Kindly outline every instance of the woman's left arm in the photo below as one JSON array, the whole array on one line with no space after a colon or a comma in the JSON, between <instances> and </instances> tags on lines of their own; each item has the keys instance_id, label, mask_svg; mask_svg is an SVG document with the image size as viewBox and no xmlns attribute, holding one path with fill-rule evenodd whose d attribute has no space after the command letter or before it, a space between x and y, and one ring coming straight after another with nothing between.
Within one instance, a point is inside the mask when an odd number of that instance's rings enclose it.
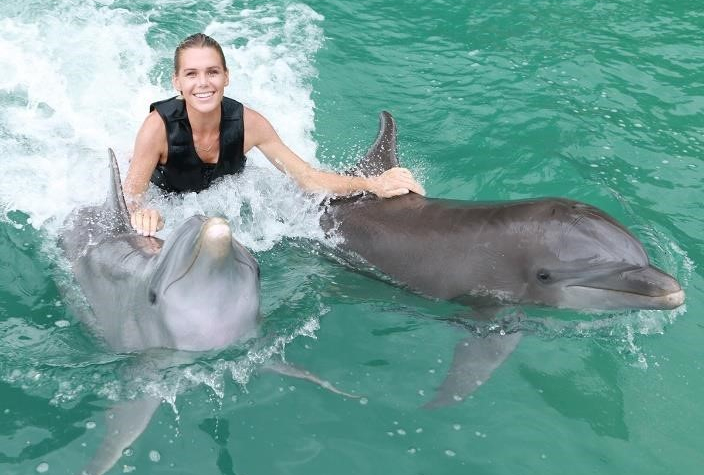
<instances>
[{"instance_id":1,"label":"woman's left arm","mask_svg":"<svg viewBox=\"0 0 704 475\"><path fill-rule=\"evenodd\" d=\"M325 192L340 195L345 195L361 191L368 191L385 198L405 194L411 191L419 194L424 195L424 189L413 177L409 170L399 167L392 168L375 177L362 177L341 175L316 169L303 160L285 145L266 118L251 109L245 108L245 152L255 145L275 167L291 177L303 190L313 192Z\"/></svg>"}]
</instances>

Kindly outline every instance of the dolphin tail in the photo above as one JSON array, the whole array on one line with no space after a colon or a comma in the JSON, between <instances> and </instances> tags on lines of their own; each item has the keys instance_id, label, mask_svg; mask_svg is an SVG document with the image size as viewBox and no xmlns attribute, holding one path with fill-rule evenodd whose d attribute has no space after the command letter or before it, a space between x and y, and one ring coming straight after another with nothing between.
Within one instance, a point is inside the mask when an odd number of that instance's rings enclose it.
<instances>
[{"instance_id":1,"label":"dolphin tail","mask_svg":"<svg viewBox=\"0 0 704 475\"><path fill-rule=\"evenodd\" d=\"M301 369L288 363L277 361L269 361L263 368L277 373L286 376L307 380L324 388L336 394L351 398L357 399L361 397L340 390L328 381L322 379L306 370Z\"/></svg>"},{"instance_id":2,"label":"dolphin tail","mask_svg":"<svg viewBox=\"0 0 704 475\"><path fill-rule=\"evenodd\" d=\"M138 438L145 429L161 401L157 397L120 402L106 413L107 427L103 442L92 459L81 473L85 475L101 475L110 470L123 454L124 450Z\"/></svg>"},{"instance_id":3,"label":"dolphin tail","mask_svg":"<svg viewBox=\"0 0 704 475\"><path fill-rule=\"evenodd\" d=\"M396 124L392 115L386 111L381 111L379 118L379 131L376 140L369 150L365 155L347 174L366 177L379 175L389 169L400 166L397 155L397 139Z\"/></svg>"},{"instance_id":4,"label":"dolphin tail","mask_svg":"<svg viewBox=\"0 0 704 475\"><path fill-rule=\"evenodd\" d=\"M110 177L109 192L104 207L113 213L115 218L115 225L125 231L131 230L130 221L130 217L125 200L117 160L113 150L109 148Z\"/></svg>"},{"instance_id":5,"label":"dolphin tail","mask_svg":"<svg viewBox=\"0 0 704 475\"><path fill-rule=\"evenodd\" d=\"M493 372L514 350L522 338L522 333L516 332L507 334L492 334L479 338L473 336L463 339L456 345L451 369L432 400L425 404L424 408L435 408L455 404L463 400L481 385L488 380Z\"/></svg>"}]
</instances>

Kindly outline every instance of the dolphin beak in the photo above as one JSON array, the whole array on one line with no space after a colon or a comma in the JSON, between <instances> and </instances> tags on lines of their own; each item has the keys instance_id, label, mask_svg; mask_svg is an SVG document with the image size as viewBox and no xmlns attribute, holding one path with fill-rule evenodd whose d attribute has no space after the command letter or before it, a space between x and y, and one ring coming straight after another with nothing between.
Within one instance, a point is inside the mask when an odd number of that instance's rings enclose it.
<instances>
[{"instance_id":1,"label":"dolphin beak","mask_svg":"<svg viewBox=\"0 0 704 475\"><path fill-rule=\"evenodd\" d=\"M673 309L682 305L685 300L685 294L677 280L664 272L652 266L628 268L627 269L599 275L595 275L588 279L570 285L570 287L579 287L607 291L623 295L624 299L632 299L633 303L638 302L638 308L664 309Z\"/></svg>"},{"instance_id":2,"label":"dolphin beak","mask_svg":"<svg viewBox=\"0 0 704 475\"><path fill-rule=\"evenodd\" d=\"M253 268L259 267L251 258L248 251L237 241L232 237L232 231L228 222L222 218L214 217L206 220L203 224L198 238L198 242L196 260L210 262L210 266L225 262L228 258L232 258L244 265Z\"/></svg>"},{"instance_id":3,"label":"dolphin beak","mask_svg":"<svg viewBox=\"0 0 704 475\"><path fill-rule=\"evenodd\" d=\"M200 248L201 252L207 252L214 258L223 258L229 254L232 246L232 237L231 230L227 222L221 218L209 218L202 226L200 240Z\"/></svg>"}]
</instances>

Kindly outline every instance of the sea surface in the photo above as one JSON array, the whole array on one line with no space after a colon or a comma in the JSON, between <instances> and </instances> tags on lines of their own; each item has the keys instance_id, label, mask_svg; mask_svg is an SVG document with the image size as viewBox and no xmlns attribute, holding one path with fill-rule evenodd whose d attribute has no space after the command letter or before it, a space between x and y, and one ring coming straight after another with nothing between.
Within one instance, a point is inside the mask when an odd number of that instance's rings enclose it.
<instances>
[{"instance_id":1,"label":"sea surface","mask_svg":"<svg viewBox=\"0 0 704 475\"><path fill-rule=\"evenodd\" d=\"M704 461L704 4L698 0L464 0L252 1L154 0L2 0L0 7L0 474L78 474L105 436L105 415L113 403L151 393L164 401L145 430L109 473L230 475L289 474L641 474L700 474ZM631 311L594 314L546 309L524 309L534 324L515 352L472 397L454 406L424 410L447 371L455 345L467 332L446 320L467 311L456 304L424 298L339 264L320 246L317 200L304 195L258 153L252 153L246 172L203 193L167 201L155 193L150 197L167 217L162 239L182 220L195 213L227 216L237 238L252 251L261 264L263 329L259 339L158 372L138 385L125 376L141 357L107 351L66 307L56 284L68 270L55 251L58 229L73 208L103 201L107 188L107 147L115 148L124 174L133 148L134 137L152 102L175 94L170 81L174 48L183 37L201 30L222 42L232 79L226 93L267 116L290 148L318 167L341 171L353 164L376 138L379 111L391 110L398 122L400 159L425 186L428 196L468 200L506 200L559 195L595 204L617 218L642 240L653 262L679 279L687 295L686 305L675 311ZM264 360L280 356L360 398L344 397L307 382L263 371Z\"/></svg>"}]
</instances>

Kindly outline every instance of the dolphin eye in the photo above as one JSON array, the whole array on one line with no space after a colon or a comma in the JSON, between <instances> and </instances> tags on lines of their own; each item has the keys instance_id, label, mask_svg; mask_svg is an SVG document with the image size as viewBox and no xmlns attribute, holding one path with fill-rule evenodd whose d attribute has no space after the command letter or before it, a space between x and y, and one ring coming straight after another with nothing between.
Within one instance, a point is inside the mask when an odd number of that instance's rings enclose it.
<instances>
[{"instance_id":1,"label":"dolphin eye","mask_svg":"<svg viewBox=\"0 0 704 475\"><path fill-rule=\"evenodd\" d=\"M544 282L548 282L551 280L551 276L549 271L544 269L542 269L537 272L537 277L539 281Z\"/></svg>"},{"instance_id":2,"label":"dolphin eye","mask_svg":"<svg viewBox=\"0 0 704 475\"><path fill-rule=\"evenodd\" d=\"M148 296L149 303L153 305L155 304L157 300L157 296L155 292L152 290L150 290Z\"/></svg>"}]
</instances>

